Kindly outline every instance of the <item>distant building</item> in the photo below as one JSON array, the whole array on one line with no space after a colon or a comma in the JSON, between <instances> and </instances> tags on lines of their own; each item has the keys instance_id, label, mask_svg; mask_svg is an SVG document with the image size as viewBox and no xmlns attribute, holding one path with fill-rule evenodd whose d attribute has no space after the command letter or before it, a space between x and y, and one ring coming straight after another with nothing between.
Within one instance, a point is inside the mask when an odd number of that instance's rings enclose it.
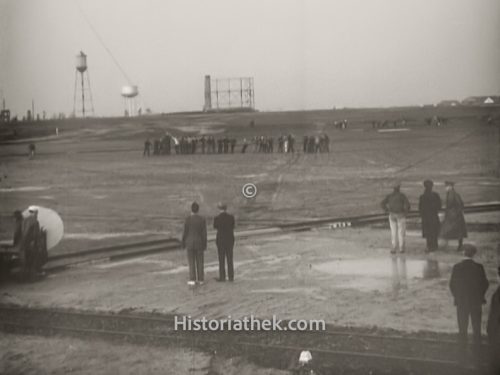
<instances>
[{"instance_id":1,"label":"distant building","mask_svg":"<svg viewBox=\"0 0 500 375\"><path fill-rule=\"evenodd\" d=\"M457 100L443 100L437 104L437 106L444 107L454 107L459 106L462 104Z\"/></svg>"},{"instance_id":2,"label":"distant building","mask_svg":"<svg viewBox=\"0 0 500 375\"><path fill-rule=\"evenodd\" d=\"M462 101L462 105L471 106L483 106L496 105L500 105L500 96L470 96L472 97L468 97Z\"/></svg>"},{"instance_id":3,"label":"distant building","mask_svg":"<svg viewBox=\"0 0 500 375\"><path fill-rule=\"evenodd\" d=\"M6 109L4 109L0 111L0 123L9 123L11 119L11 117L10 110Z\"/></svg>"}]
</instances>

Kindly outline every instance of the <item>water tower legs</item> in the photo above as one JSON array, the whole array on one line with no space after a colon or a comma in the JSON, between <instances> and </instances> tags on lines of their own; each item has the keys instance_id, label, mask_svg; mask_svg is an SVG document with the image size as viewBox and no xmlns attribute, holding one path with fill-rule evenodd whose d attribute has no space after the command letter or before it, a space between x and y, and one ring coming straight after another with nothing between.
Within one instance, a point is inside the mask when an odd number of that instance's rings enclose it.
<instances>
[{"instance_id":1,"label":"water tower legs","mask_svg":"<svg viewBox=\"0 0 500 375\"><path fill-rule=\"evenodd\" d=\"M77 70L75 72L74 103L73 111L74 115L76 118L80 115L84 118L88 115L94 116L94 109L92 95L90 87L90 80L88 70L81 72ZM85 74L86 76L87 85L85 85ZM79 79L78 74L80 74L80 81ZM77 99L81 98L81 102ZM85 94L88 92L88 95Z\"/></svg>"}]
</instances>

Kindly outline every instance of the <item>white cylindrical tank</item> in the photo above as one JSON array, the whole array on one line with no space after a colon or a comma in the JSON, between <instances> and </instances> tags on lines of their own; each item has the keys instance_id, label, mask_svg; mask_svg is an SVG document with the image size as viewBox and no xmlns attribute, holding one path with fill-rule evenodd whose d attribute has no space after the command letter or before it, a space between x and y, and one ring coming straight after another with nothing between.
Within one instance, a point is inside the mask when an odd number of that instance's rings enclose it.
<instances>
[{"instance_id":1,"label":"white cylindrical tank","mask_svg":"<svg viewBox=\"0 0 500 375\"><path fill-rule=\"evenodd\" d=\"M121 94L123 97L130 98L134 97L138 95L138 86L134 85L127 85L122 87Z\"/></svg>"},{"instance_id":2,"label":"white cylindrical tank","mask_svg":"<svg viewBox=\"0 0 500 375\"><path fill-rule=\"evenodd\" d=\"M83 73L87 68L87 62L86 58L87 56L81 51L79 55L76 56L76 69L81 73Z\"/></svg>"}]
</instances>

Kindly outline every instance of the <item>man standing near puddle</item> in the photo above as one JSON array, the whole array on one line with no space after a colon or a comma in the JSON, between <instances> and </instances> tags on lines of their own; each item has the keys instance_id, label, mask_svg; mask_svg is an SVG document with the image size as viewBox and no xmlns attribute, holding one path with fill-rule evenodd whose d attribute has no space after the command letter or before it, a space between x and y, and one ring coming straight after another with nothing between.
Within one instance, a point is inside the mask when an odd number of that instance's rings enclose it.
<instances>
[{"instance_id":1,"label":"man standing near puddle","mask_svg":"<svg viewBox=\"0 0 500 375\"><path fill-rule=\"evenodd\" d=\"M226 213L227 205L220 202L217 206L221 213L214 218L214 227L217 231L216 239L216 243L218 251L219 267L219 277L216 281L224 282L226 279L225 264L227 259L228 273L228 280L233 282L234 278L233 253L234 241L234 235L235 219L233 215Z\"/></svg>"},{"instance_id":2,"label":"man standing near puddle","mask_svg":"<svg viewBox=\"0 0 500 375\"><path fill-rule=\"evenodd\" d=\"M422 235L426 240L426 252L432 252L438 250L438 237L440 229L439 212L442 205L440 195L433 191L433 181L429 180L425 180L423 184L425 189L424 193L419 197L419 211L421 216L422 230Z\"/></svg>"},{"instance_id":3,"label":"man standing near puddle","mask_svg":"<svg viewBox=\"0 0 500 375\"><path fill-rule=\"evenodd\" d=\"M457 239L458 243L457 252L461 252L462 248L463 238L467 238L467 233L465 220L463 212L464 204L460 195L455 191L454 187L455 183L451 181L445 181L445 185L447 193L446 198L445 216L441 228L441 236L448 241L451 239Z\"/></svg>"},{"instance_id":4,"label":"man standing near puddle","mask_svg":"<svg viewBox=\"0 0 500 375\"><path fill-rule=\"evenodd\" d=\"M188 285L193 286L197 284L202 285L204 284L204 252L207 247L207 234L206 221L204 217L198 214L199 210L199 206L197 202L193 202L191 206L191 215L186 218L184 226L184 230L182 238L182 245L187 251L189 270L189 278Z\"/></svg>"},{"instance_id":5,"label":"man standing near puddle","mask_svg":"<svg viewBox=\"0 0 500 375\"><path fill-rule=\"evenodd\" d=\"M500 350L500 285L497 289L494 293L491 298L490 310L488 318L487 330L489 346L490 356L489 354L490 360L491 374L500 374L500 355L499 357ZM500 276L500 266L497 270L499 278ZM496 249L500 250L500 243Z\"/></svg>"},{"instance_id":6,"label":"man standing near puddle","mask_svg":"<svg viewBox=\"0 0 500 375\"><path fill-rule=\"evenodd\" d=\"M399 248L399 253L405 253L406 217L406 216L410 209L410 204L406 195L400 192L401 183L398 182L393 185L393 192L385 197L381 204L383 210L387 213L389 213L389 221L391 232L391 243L392 245L391 254L395 254Z\"/></svg>"},{"instance_id":7,"label":"man standing near puddle","mask_svg":"<svg viewBox=\"0 0 500 375\"><path fill-rule=\"evenodd\" d=\"M477 251L475 246L468 244L464 244L463 248L465 259L453 266L450 282L449 286L457 309L457 319L459 331L458 339L459 345L459 361L463 362L466 356L469 316L471 321L473 333L474 347L474 356L476 361L480 361L482 304L486 303L485 296L489 283L486 277L484 267L472 259Z\"/></svg>"}]
</instances>

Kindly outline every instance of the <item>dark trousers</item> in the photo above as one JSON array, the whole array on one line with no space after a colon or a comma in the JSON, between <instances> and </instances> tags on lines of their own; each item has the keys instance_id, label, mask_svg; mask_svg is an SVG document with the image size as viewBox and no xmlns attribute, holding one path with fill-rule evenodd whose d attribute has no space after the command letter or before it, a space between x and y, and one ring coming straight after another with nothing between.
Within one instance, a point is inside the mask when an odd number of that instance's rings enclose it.
<instances>
[{"instance_id":1,"label":"dark trousers","mask_svg":"<svg viewBox=\"0 0 500 375\"><path fill-rule=\"evenodd\" d=\"M234 244L217 244L218 251L219 265L219 278L224 281L226 277L225 266L226 260L227 258L228 278L230 281L234 280L234 275L233 254L233 250Z\"/></svg>"},{"instance_id":2,"label":"dark trousers","mask_svg":"<svg viewBox=\"0 0 500 375\"><path fill-rule=\"evenodd\" d=\"M188 261L189 269L189 281L204 281L204 250L198 250L188 249L187 252Z\"/></svg>"},{"instance_id":3,"label":"dark trousers","mask_svg":"<svg viewBox=\"0 0 500 375\"><path fill-rule=\"evenodd\" d=\"M438 248L438 234L430 236L431 235L427 235L426 240L427 250L430 251L436 251Z\"/></svg>"},{"instance_id":4,"label":"dark trousers","mask_svg":"<svg viewBox=\"0 0 500 375\"><path fill-rule=\"evenodd\" d=\"M500 374L500 341L499 341L495 339L491 340L490 338L489 343L489 354L490 368L490 372L492 375L495 374Z\"/></svg>"},{"instance_id":5,"label":"dark trousers","mask_svg":"<svg viewBox=\"0 0 500 375\"><path fill-rule=\"evenodd\" d=\"M470 318L472 327L474 346L474 351L475 359L479 361L479 352L481 348L481 329L482 307L481 305L476 305L472 306L457 306L457 317L459 332L458 338L459 344L459 360L463 360L466 356L468 334L469 316Z\"/></svg>"}]
</instances>

